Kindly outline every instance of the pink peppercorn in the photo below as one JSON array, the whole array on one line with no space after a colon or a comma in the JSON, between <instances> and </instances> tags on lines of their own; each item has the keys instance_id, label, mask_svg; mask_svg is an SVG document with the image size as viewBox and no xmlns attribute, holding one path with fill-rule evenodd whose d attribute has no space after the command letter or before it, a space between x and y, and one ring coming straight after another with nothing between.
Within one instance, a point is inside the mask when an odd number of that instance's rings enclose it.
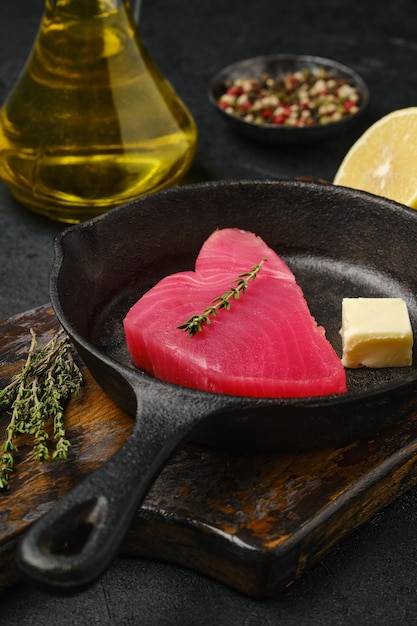
<instances>
[{"instance_id":1,"label":"pink peppercorn","mask_svg":"<svg viewBox=\"0 0 417 626\"><path fill-rule=\"evenodd\" d=\"M227 94L232 95L240 95L243 93L243 89L240 87L231 87L226 90L226 92Z\"/></svg>"},{"instance_id":2,"label":"pink peppercorn","mask_svg":"<svg viewBox=\"0 0 417 626\"><path fill-rule=\"evenodd\" d=\"M347 110L351 109L354 105L355 107L357 103L349 100L349 101L344 102L343 107Z\"/></svg>"}]
</instances>

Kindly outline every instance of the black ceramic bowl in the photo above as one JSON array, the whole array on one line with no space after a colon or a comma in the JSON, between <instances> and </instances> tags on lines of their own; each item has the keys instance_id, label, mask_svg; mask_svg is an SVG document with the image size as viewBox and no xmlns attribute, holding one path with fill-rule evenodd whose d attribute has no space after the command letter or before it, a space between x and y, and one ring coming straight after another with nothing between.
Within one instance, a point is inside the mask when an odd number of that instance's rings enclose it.
<instances>
[{"instance_id":1,"label":"black ceramic bowl","mask_svg":"<svg viewBox=\"0 0 417 626\"><path fill-rule=\"evenodd\" d=\"M335 61L315 56L310 56L284 54L280 55L256 57L237 62L224 68L212 79L209 91L209 100L223 118L235 129L254 139L269 143L302 143L320 140L331 137L346 131L358 122L367 106L369 99L369 91L363 79L352 69ZM355 88L359 96L359 110L355 113L345 117L338 121L313 126L293 127L268 123L260 123L246 120L221 108L218 101L230 82L240 78L258 78L266 74L274 78L283 77L305 69L315 72L320 69L338 79L345 79Z\"/></svg>"}]
</instances>

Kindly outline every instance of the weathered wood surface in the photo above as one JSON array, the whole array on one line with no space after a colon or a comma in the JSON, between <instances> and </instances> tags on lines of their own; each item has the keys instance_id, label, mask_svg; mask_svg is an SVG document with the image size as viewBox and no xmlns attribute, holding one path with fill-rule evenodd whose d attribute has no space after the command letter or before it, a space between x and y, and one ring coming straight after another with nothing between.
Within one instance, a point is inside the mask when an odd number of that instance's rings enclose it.
<instances>
[{"instance_id":1,"label":"weathered wood surface","mask_svg":"<svg viewBox=\"0 0 417 626\"><path fill-rule=\"evenodd\" d=\"M195 569L251 596L267 597L277 593L328 552L336 543L417 482L417 415L412 415L388 430L367 441L357 442L340 449L322 450L301 454L259 455L229 453L189 444L183 447L163 470L137 514L122 548L122 554L162 559ZM18 540L28 527L50 508L88 473L102 464L122 445L133 425L132 418L122 411L106 396L83 365L85 384L80 395L69 402L65 416L68 434L72 444L68 460L59 465L51 463L40 466L32 460L29 441L20 439L17 469L8 491L0 494L0 590L19 578L13 558ZM46 306L0 322L0 381L3 385L22 367L30 342L29 328L35 329L41 345L59 326L52 310ZM0 432L4 432L8 417L3 414L0 418Z\"/></svg>"}]
</instances>

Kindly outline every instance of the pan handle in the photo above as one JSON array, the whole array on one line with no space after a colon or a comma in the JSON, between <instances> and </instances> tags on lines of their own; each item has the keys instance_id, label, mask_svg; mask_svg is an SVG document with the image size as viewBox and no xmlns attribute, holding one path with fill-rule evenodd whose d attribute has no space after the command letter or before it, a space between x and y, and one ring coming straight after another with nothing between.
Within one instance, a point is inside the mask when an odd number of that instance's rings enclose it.
<instances>
[{"instance_id":1,"label":"pan handle","mask_svg":"<svg viewBox=\"0 0 417 626\"><path fill-rule=\"evenodd\" d=\"M190 403L167 387L166 391L146 400L146 394L140 394L135 425L131 435L116 454L102 466L93 472L29 529L20 543L17 553L18 565L23 575L43 589L50 592L76 592L90 585L101 575L117 555L121 544L136 512L154 480L171 454L207 414L207 404Z\"/></svg>"}]
</instances>

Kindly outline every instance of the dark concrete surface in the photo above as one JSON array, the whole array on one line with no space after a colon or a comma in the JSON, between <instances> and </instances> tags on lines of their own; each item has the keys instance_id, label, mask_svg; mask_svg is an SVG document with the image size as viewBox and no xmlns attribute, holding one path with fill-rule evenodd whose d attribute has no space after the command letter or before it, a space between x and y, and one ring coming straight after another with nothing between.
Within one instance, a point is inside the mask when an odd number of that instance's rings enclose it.
<instances>
[{"instance_id":1,"label":"dark concrete surface","mask_svg":"<svg viewBox=\"0 0 417 626\"><path fill-rule=\"evenodd\" d=\"M193 113L200 131L199 151L190 179L242 179L311 176L331 180L345 152L366 126L393 109L417 104L417 7L414 0L400 0L385 4L369 0L286 0L202 0L195 2L180 0L142 0L140 31L152 56ZM44 595L22 581L0 595L0 624L25 626L30 624L87 625L184 625L270 626L281 624L300 626L398 624L416 624L417 590L417 491L413 489L344 541L338 547L279 597L266 601L255 601L189 570L149 560L119 558L94 587L76 596L62 599ZM251 56L287 52L326 56L354 67L370 85L371 103L361 128L345 137L319 145L291 148L259 145L228 130L207 101L208 79L224 65ZM48 278L53 256L53 238L65 227L31 213L14 202L7 189L0 183L0 318L5 318L49 301ZM44 4L42 0L3 0L0 4L0 101L4 100L25 61L35 37Z\"/></svg>"}]
</instances>

